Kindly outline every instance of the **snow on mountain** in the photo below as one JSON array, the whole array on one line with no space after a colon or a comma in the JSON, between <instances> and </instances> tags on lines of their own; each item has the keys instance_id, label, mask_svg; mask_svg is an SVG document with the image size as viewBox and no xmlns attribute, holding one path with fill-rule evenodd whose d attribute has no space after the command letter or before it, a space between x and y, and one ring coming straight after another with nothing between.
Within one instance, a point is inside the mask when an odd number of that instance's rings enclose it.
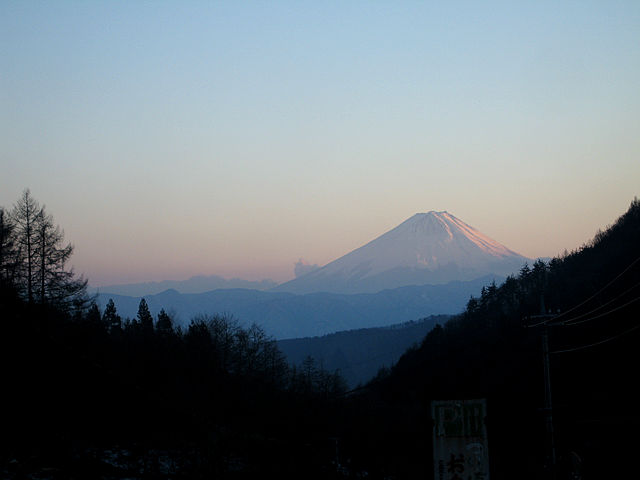
<instances>
[{"instance_id":1,"label":"snow on mountain","mask_svg":"<svg viewBox=\"0 0 640 480\"><path fill-rule=\"evenodd\" d=\"M439 212L417 213L398 226L363 246L314 271L278 286L273 290L296 293L309 293L322 291L338 293L371 293L386 289L409 285L440 284L458 280L471 280L487 274L507 275L516 272L528 259L490 238L446 211Z\"/></svg>"}]
</instances>

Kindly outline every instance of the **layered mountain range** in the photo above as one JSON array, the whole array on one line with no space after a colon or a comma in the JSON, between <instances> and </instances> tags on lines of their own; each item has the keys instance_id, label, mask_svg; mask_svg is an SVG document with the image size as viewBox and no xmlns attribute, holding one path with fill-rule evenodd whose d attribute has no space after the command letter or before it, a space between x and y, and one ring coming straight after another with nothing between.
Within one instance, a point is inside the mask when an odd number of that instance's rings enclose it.
<instances>
[{"instance_id":1,"label":"layered mountain range","mask_svg":"<svg viewBox=\"0 0 640 480\"><path fill-rule=\"evenodd\" d=\"M338 331L383 326L419 319L431 315L457 313L462 311L471 295L478 296L483 286L493 281L500 283L504 278L489 276L466 282L453 282L443 285L410 286L378 292L374 294L354 294L318 293L299 295L282 292L271 292L243 289L223 289L197 294L182 294L174 290L168 290L159 294L144 296L154 318L162 307L173 316L176 322L185 328L194 317L205 314L230 314L246 326L255 323L263 327L268 334L278 339L324 335ZM135 318L141 297L125 296L101 292L97 297L97 302L103 310L109 299L113 299L122 318Z\"/></svg>"},{"instance_id":2,"label":"layered mountain range","mask_svg":"<svg viewBox=\"0 0 640 480\"><path fill-rule=\"evenodd\" d=\"M504 276L518 271L528 259L490 238L446 211L418 213L391 230L361 247L314 271L278 286L273 290L300 294L316 292L349 293L372 293L387 289L411 285L442 284L454 281L465 281L492 274Z\"/></svg>"},{"instance_id":3,"label":"layered mountain range","mask_svg":"<svg viewBox=\"0 0 640 480\"><path fill-rule=\"evenodd\" d=\"M514 252L448 213L431 211L417 214L376 239L321 268L271 289L261 291L253 285L248 288L229 288L230 283L222 284L226 287L196 292L205 285L210 283L195 279L175 285L181 288L189 287L193 293L171 289L158 293L159 288L169 286L169 282L120 286L116 288L103 287L97 298L103 309L109 298L113 298L121 315L131 318L135 317L140 299L144 295L154 316L162 308L172 313L179 324L186 325L195 316L202 314L230 313L244 324L257 323L277 339L322 335L342 330L384 326L439 314L454 314L461 311L471 295L478 295L482 287L493 281L501 282L508 274L517 272L528 259Z\"/></svg>"},{"instance_id":4,"label":"layered mountain range","mask_svg":"<svg viewBox=\"0 0 640 480\"><path fill-rule=\"evenodd\" d=\"M191 277L185 280L167 280L156 282L147 282L93 287L90 293L96 293L105 292L118 295L135 296L154 295L169 290L175 290L181 293L200 293L223 289L249 289L262 291L277 287L277 283L269 279L265 279L258 281L251 281L238 278L227 279L223 277L215 275L205 276L200 275Z\"/></svg>"}]
</instances>

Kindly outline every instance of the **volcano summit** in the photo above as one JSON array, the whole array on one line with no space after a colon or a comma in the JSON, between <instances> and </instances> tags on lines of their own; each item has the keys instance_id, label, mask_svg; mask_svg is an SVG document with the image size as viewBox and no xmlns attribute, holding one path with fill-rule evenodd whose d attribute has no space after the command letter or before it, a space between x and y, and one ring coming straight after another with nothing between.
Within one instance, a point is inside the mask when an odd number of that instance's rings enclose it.
<instances>
[{"instance_id":1,"label":"volcano summit","mask_svg":"<svg viewBox=\"0 0 640 480\"><path fill-rule=\"evenodd\" d=\"M528 259L483 234L446 211L439 212L432 211L416 214L399 225L363 246L314 271L278 286L273 290L300 294L318 292L349 293L373 293L382 290L411 285L440 284L456 281L465 281L492 274L502 276L517 272Z\"/></svg>"}]
</instances>

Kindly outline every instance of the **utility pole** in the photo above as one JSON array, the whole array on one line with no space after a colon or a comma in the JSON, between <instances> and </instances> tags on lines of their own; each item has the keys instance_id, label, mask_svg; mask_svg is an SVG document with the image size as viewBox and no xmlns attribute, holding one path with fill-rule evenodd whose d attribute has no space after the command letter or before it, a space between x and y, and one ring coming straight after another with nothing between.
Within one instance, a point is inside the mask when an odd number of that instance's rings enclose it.
<instances>
[{"instance_id":1,"label":"utility pole","mask_svg":"<svg viewBox=\"0 0 640 480\"><path fill-rule=\"evenodd\" d=\"M339 474L340 472L341 467L339 461L339 455L338 444L339 438L337 437L329 437L329 440L334 440L335 442L335 463L336 473Z\"/></svg>"},{"instance_id":2,"label":"utility pole","mask_svg":"<svg viewBox=\"0 0 640 480\"><path fill-rule=\"evenodd\" d=\"M549 450L548 455L548 465L550 478L554 480L555 474L556 456L555 451L552 406L551 381L550 376L550 359L549 354L548 331L549 328L545 323L542 328L542 345L544 368L544 378L545 386L544 407L545 421L547 433Z\"/></svg>"},{"instance_id":3,"label":"utility pole","mask_svg":"<svg viewBox=\"0 0 640 480\"><path fill-rule=\"evenodd\" d=\"M555 480L556 458L553 423L552 394L550 372L549 337L549 327L548 322L558 315L545 313L545 306L544 297L541 295L541 311L540 315L529 316L530 319L536 319L540 321L537 325L541 325L542 347L544 375L544 406L543 410L547 435L547 443L548 447L547 458L547 466L548 475L551 480Z\"/></svg>"}]
</instances>

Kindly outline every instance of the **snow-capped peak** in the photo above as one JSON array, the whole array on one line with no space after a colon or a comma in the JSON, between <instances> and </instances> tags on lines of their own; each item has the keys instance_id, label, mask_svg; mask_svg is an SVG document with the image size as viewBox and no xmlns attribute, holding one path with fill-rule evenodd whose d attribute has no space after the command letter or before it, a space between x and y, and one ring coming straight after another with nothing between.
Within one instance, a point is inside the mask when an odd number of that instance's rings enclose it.
<instances>
[{"instance_id":1,"label":"snow-capped peak","mask_svg":"<svg viewBox=\"0 0 640 480\"><path fill-rule=\"evenodd\" d=\"M527 259L487 236L446 211L430 211L426 213L417 213L396 227L361 247L313 272L282 285L277 289L291 292L336 291L362 292L413 284L442 283L454 280L470 280L490 273L504 275L515 272Z\"/></svg>"},{"instance_id":2,"label":"snow-capped peak","mask_svg":"<svg viewBox=\"0 0 640 480\"><path fill-rule=\"evenodd\" d=\"M399 228L406 224L410 228L427 233L433 232L436 234L446 234L451 242L459 241L463 241L463 238L472 243L485 252L496 257L518 255L517 253L483 234L477 230L446 211L430 211L426 213L417 213L398 227Z\"/></svg>"}]
</instances>

